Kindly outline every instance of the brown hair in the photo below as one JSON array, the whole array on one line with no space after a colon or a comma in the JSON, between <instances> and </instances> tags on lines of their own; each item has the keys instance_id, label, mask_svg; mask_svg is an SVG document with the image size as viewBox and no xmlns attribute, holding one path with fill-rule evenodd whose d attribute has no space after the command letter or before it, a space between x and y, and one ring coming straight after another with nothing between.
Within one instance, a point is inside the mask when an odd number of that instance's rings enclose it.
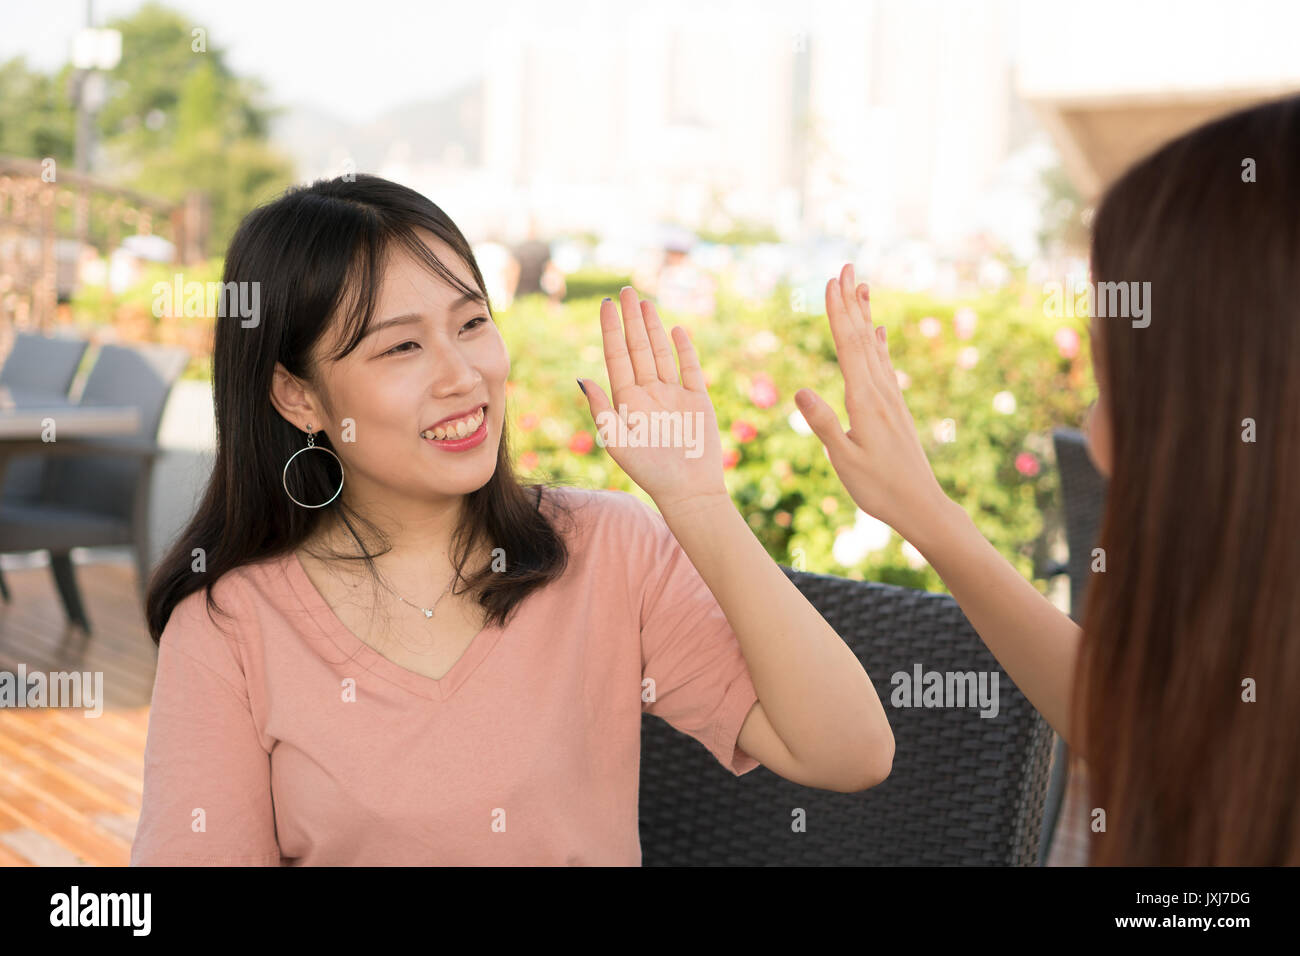
<instances>
[{"instance_id":1,"label":"brown hair","mask_svg":"<svg viewBox=\"0 0 1300 956\"><path fill-rule=\"evenodd\" d=\"M1094 321L1097 374L1109 407L1113 466L1100 538L1107 569L1091 578L1071 718L1081 731L1090 782L1090 808L1105 810L1105 831L1093 834L1091 862L1104 865L1274 865L1300 862L1300 484L1300 96L1234 113L1183 135L1136 164L1105 193L1094 218L1091 257L1094 282L1149 283L1147 327L1134 327L1131 317L1099 315Z\"/></svg>"}]
</instances>

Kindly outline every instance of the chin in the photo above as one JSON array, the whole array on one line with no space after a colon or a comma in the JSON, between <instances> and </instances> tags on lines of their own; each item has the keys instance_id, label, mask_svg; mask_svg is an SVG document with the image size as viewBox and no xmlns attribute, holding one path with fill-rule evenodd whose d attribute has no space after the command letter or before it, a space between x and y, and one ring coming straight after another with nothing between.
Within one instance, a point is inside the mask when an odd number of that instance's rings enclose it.
<instances>
[{"instance_id":1,"label":"chin","mask_svg":"<svg viewBox=\"0 0 1300 956\"><path fill-rule=\"evenodd\" d=\"M444 495L466 495L479 490L489 483L495 474L495 458L490 468L483 468L467 469L463 474L453 474L445 473L439 476L437 492Z\"/></svg>"}]
</instances>

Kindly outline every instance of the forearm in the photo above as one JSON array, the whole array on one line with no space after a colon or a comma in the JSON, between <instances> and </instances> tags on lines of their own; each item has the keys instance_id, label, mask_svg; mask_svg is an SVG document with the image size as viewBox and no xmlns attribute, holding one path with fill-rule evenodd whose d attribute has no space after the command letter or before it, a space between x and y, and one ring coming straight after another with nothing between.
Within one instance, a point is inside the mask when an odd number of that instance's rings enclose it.
<instances>
[{"instance_id":1,"label":"forearm","mask_svg":"<svg viewBox=\"0 0 1300 956\"><path fill-rule=\"evenodd\" d=\"M1072 748L1082 753L1082 742L1069 726L1068 711L1082 629L1044 597L985 539L963 507L943 496L906 536L943 579L975 630L1023 694Z\"/></svg>"},{"instance_id":2,"label":"forearm","mask_svg":"<svg viewBox=\"0 0 1300 956\"><path fill-rule=\"evenodd\" d=\"M892 732L872 681L853 652L769 556L728 497L724 494L661 510L670 530L709 588L738 637L757 694L774 730L797 762L828 779L844 774L844 768L871 766L888 768L893 752Z\"/></svg>"}]
</instances>

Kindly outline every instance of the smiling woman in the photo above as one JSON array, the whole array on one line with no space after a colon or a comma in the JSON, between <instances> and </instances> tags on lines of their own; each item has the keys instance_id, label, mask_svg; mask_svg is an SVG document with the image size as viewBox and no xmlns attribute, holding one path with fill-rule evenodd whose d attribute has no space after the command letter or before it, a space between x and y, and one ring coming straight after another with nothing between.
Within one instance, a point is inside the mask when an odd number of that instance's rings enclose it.
<instances>
[{"instance_id":1,"label":"smiling woman","mask_svg":"<svg viewBox=\"0 0 1300 956\"><path fill-rule=\"evenodd\" d=\"M669 448L608 450L659 506L662 516L627 493L517 484L507 446L506 386L511 364L470 249L457 227L431 201L395 183L363 175L301 187L247 216L229 247L224 278L260 284L263 320L255 329L219 319L213 355L218 454L202 503L150 582L146 616L159 653L146 752L143 802L132 864L639 864L637 812L641 715L652 713L703 743L730 772L740 775L763 763L792 780L838 790L862 789L884 778L894 745L879 702L858 660L768 557L723 493L716 423L691 348L680 332L683 384L630 362L612 303L600 311L615 400L636 410L699 414L713 429L702 455ZM629 336L665 333L629 288L622 295ZM750 658L770 693L770 720L750 675ZM803 706L811 677L827 690L816 706ZM601 405L605 393L588 380L589 400Z\"/></svg>"}]
</instances>

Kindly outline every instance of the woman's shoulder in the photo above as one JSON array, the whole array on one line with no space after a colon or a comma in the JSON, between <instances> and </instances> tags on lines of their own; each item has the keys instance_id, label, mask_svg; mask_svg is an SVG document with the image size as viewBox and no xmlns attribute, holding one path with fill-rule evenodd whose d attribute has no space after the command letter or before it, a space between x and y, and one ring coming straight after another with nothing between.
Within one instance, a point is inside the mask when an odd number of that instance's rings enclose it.
<instances>
[{"instance_id":1,"label":"woman's shoulder","mask_svg":"<svg viewBox=\"0 0 1300 956\"><path fill-rule=\"evenodd\" d=\"M169 619L168 630L203 631L218 631L225 635L247 633L261 603L274 602L290 588L287 563L295 554L290 551L283 554L255 559L223 573L213 582L204 582L177 602Z\"/></svg>"},{"instance_id":2,"label":"woman's shoulder","mask_svg":"<svg viewBox=\"0 0 1300 956\"><path fill-rule=\"evenodd\" d=\"M562 511L575 517L584 534L621 531L626 533L651 530L656 519L662 521L657 512L634 494L616 489L599 489L574 486L546 486L542 500L550 505L549 516Z\"/></svg>"}]
</instances>

